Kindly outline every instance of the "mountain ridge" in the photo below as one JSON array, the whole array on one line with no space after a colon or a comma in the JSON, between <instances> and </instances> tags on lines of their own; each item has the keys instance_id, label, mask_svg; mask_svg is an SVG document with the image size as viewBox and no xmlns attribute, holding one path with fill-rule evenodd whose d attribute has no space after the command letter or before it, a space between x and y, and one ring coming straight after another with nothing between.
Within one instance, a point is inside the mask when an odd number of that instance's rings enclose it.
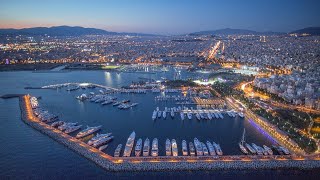
<instances>
[{"instance_id":1,"label":"mountain ridge","mask_svg":"<svg viewBox=\"0 0 320 180\"><path fill-rule=\"evenodd\" d=\"M38 35L59 36L71 36L90 35L122 35L143 36L154 36L153 34L137 33L116 32L109 31L101 29L93 28L89 28L78 26L68 26L64 25L62 26L42 27L34 27L30 28L14 29L15 28L0 29L0 35Z\"/></svg>"}]
</instances>

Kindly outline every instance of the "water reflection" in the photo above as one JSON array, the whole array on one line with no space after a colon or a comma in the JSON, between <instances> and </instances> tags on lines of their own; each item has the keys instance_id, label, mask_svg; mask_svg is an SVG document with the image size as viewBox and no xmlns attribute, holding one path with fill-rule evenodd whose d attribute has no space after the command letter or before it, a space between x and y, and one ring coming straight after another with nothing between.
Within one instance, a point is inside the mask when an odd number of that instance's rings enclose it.
<instances>
[{"instance_id":1,"label":"water reflection","mask_svg":"<svg viewBox=\"0 0 320 180\"><path fill-rule=\"evenodd\" d=\"M109 72L104 72L105 78L105 82L107 86L112 86L112 84L111 73Z\"/></svg>"}]
</instances>

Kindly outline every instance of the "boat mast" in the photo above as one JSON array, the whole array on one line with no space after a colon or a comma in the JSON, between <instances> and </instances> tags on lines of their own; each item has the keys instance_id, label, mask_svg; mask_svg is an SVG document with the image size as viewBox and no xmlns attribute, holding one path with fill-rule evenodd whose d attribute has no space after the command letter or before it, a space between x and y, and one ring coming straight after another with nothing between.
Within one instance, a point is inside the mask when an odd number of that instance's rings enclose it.
<instances>
[{"instance_id":1,"label":"boat mast","mask_svg":"<svg viewBox=\"0 0 320 180\"><path fill-rule=\"evenodd\" d=\"M243 136L242 134L241 144L243 145L245 141L245 129L244 127Z\"/></svg>"}]
</instances>

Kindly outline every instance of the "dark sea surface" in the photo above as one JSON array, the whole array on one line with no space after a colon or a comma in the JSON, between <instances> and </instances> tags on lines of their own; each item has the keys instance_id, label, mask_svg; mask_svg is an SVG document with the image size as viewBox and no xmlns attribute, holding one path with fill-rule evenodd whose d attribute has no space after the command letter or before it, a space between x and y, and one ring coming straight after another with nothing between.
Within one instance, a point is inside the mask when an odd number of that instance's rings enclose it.
<instances>
[{"instance_id":1,"label":"dark sea surface","mask_svg":"<svg viewBox=\"0 0 320 180\"><path fill-rule=\"evenodd\" d=\"M99 104L86 101L81 102L74 98L83 93L98 92L98 89L80 90L67 92L65 88L57 90L23 89L29 86L36 87L46 85L70 82L88 82L100 84L112 87L119 87L128 85L133 81L140 81L139 77L158 79L162 77L173 78L173 72L152 74L144 73L119 73L96 71L74 71L64 73L4 72L0 72L0 94L29 93L35 96L41 96L40 105L56 115L62 120L91 126L102 125L102 133L112 132L115 138L104 152L112 154L119 143L124 144L132 131L136 131L136 138L149 138L152 142L152 138L159 138L160 155L164 155L165 138L176 139L178 143L179 153L181 153L181 140L192 141L195 136L202 142L209 140L220 144L224 153L228 155L241 154L237 145L241 137L243 129L246 128L246 141L260 145L272 145L273 140L266 135L248 121L240 118L231 118L225 114L223 119L197 121L195 117L191 120L186 117L183 122L178 114L172 119L168 113L166 120L162 118L155 121L151 119L152 112L157 106L161 108L177 106L172 102L158 102L153 99L161 93L133 94L114 94L119 99L129 99L133 102L139 102L138 106L128 110L121 110L111 105L102 106ZM130 179L134 178L145 179L162 179L166 178L173 179L292 179L319 179L319 170L306 171L294 170L254 170L238 171L234 170L224 171L146 172L124 172L118 173L108 172L60 144L28 126L21 121L18 99L0 99L0 179L108 179ZM182 73L184 77L195 76L195 74Z\"/></svg>"}]
</instances>

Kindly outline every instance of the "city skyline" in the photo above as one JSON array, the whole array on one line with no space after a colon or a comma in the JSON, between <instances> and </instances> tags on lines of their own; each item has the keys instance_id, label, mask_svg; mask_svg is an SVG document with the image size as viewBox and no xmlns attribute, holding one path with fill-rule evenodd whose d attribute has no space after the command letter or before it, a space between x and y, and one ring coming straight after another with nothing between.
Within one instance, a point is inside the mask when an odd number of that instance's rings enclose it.
<instances>
[{"instance_id":1,"label":"city skyline","mask_svg":"<svg viewBox=\"0 0 320 180\"><path fill-rule=\"evenodd\" d=\"M47 27L64 25L90 27L102 29L109 31L122 32L130 32L160 34L180 34L201 31L221 29L225 28L246 29L257 31L289 32L298 29L314 26L319 26L318 20L320 13L316 10L320 3L319 1L309 1L305 2L300 0L290 1L285 0L280 2L274 1L262 2L248 1L244 2L236 1L219 2L215 1L201 1L196 4L192 1L146 1L142 0L134 2L125 0L117 1L95 1L89 3L85 1L70 1L66 2L60 1L42 2L37 0L25 1L13 0L15 1L3 1L0 13L0 28L14 28Z\"/></svg>"}]
</instances>

